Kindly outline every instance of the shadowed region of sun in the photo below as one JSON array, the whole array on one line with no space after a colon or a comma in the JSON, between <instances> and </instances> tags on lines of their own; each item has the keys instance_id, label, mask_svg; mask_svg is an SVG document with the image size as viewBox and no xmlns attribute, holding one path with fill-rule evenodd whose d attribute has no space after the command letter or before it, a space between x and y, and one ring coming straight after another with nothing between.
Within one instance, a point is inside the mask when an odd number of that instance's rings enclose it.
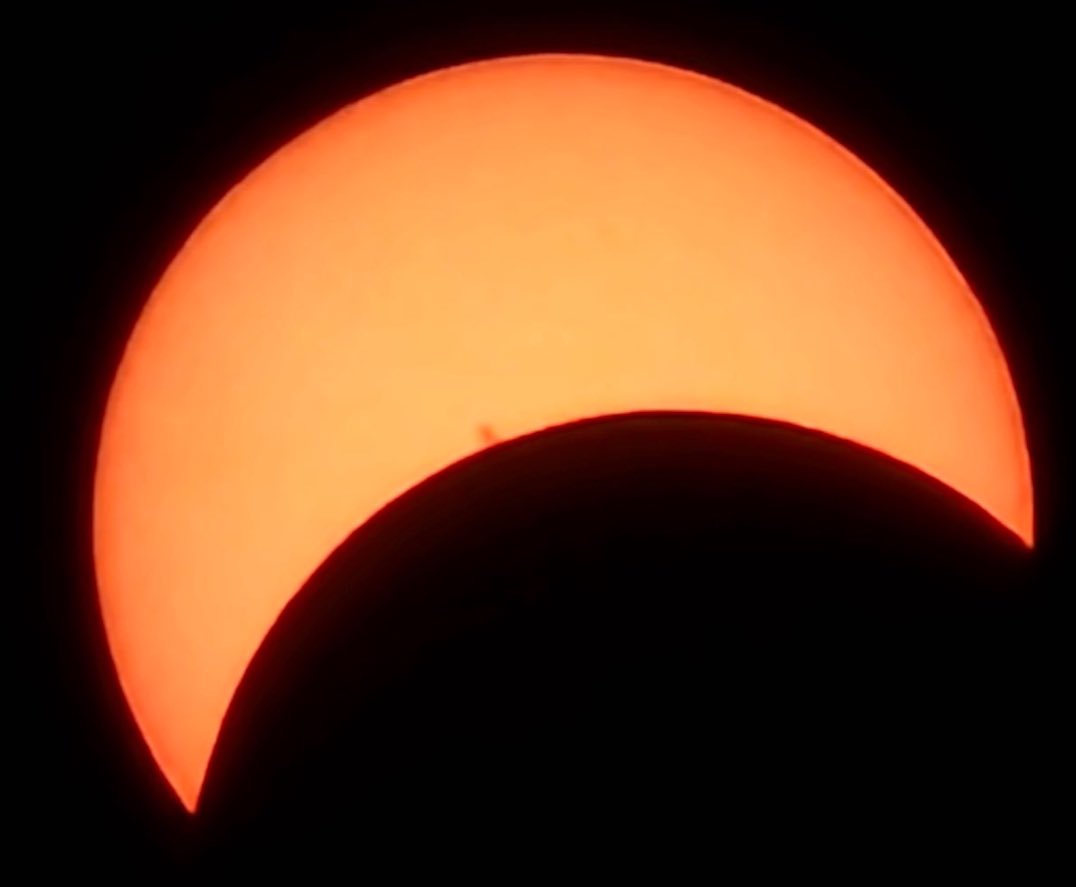
<instances>
[{"instance_id":1,"label":"shadowed region of sun","mask_svg":"<svg viewBox=\"0 0 1076 887\"><path fill-rule=\"evenodd\" d=\"M1030 469L1019 408L1006 362L983 311L951 260L917 216L871 170L805 122L726 83L635 59L555 55L500 59L443 70L399 84L340 111L277 152L226 195L190 237L155 288L131 336L108 401L98 453L94 509L94 552L101 607L111 650L133 713L161 768L189 810L194 809L222 719L245 669L276 617L322 561L368 517L420 481L487 444L586 417L644 410L709 411L778 419L843 437L912 464L969 498L1030 545L1033 537Z\"/></svg>"}]
</instances>

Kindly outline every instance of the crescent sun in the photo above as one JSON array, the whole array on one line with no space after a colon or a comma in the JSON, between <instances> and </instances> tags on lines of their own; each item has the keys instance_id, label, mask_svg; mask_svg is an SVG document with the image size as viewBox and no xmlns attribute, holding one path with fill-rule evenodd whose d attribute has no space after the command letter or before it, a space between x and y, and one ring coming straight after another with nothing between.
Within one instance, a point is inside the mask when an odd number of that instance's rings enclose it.
<instances>
[{"instance_id":1,"label":"crescent sun","mask_svg":"<svg viewBox=\"0 0 1076 887\"><path fill-rule=\"evenodd\" d=\"M274 154L228 193L196 229L159 281L133 331L113 383L100 438L95 482L94 553L100 603L111 652L132 711L159 765L187 808L193 810L225 711L248 663L283 607L330 552L381 507L430 475L488 444L581 418L652 409L736 413L788 421L872 447L934 476L974 502L1029 545L1033 542L1031 473L1019 406L1004 356L984 312L954 264L915 213L865 165L807 123L726 83L650 62L590 56L546 55L493 60L446 69L398 84L341 110Z\"/></svg>"}]
</instances>

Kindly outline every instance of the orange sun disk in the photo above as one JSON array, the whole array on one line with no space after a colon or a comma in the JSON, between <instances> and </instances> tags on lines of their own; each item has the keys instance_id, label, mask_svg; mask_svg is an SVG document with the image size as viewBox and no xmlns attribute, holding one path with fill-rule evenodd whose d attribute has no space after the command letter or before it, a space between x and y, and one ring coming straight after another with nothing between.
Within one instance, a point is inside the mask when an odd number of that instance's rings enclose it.
<instances>
[{"instance_id":1,"label":"orange sun disk","mask_svg":"<svg viewBox=\"0 0 1076 887\"><path fill-rule=\"evenodd\" d=\"M93 539L100 601L111 651L132 710L158 763L188 809L194 809L222 718L248 663L282 608L329 553L378 509L428 476L488 443L580 418L646 409L727 412L786 420L873 447L943 480L1031 544L1032 490L1022 421L1006 362L980 305L947 255L916 215L870 170L807 123L734 87L688 72L632 60L577 56L534 56L471 64L412 79L345 108L276 153L231 191L198 227L159 282L132 334L107 405L97 464Z\"/></svg>"}]
</instances>

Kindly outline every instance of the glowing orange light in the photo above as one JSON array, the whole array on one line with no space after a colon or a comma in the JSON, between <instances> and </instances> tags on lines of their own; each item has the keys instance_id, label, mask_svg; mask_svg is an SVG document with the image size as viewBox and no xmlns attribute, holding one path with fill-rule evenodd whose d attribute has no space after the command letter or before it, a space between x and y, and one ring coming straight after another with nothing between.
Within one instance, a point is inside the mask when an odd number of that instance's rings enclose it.
<instances>
[{"instance_id":1,"label":"glowing orange light","mask_svg":"<svg viewBox=\"0 0 1076 887\"><path fill-rule=\"evenodd\" d=\"M155 289L134 331L113 386L99 446L94 519L96 567L105 626L123 688L156 759L188 808L193 809L224 712L247 664L280 610L330 551L373 512L421 480L487 443L580 418L641 409L710 410L784 419L860 442L917 466L971 498L1030 544L1033 536L1030 472L1018 404L1002 353L983 312L951 261L914 213L865 166L804 122L724 83L650 63L594 57L544 56L480 62L411 80L348 107L279 151L226 196L193 234Z\"/></svg>"}]
</instances>

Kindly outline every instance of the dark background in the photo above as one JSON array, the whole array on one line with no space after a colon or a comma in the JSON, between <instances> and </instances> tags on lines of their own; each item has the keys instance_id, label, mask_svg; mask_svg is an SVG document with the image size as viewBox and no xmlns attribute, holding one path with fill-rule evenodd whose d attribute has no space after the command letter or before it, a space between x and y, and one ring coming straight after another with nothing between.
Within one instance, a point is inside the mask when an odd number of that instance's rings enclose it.
<instances>
[{"instance_id":1,"label":"dark background","mask_svg":"<svg viewBox=\"0 0 1076 887\"><path fill-rule=\"evenodd\" d=\"M1030 662L1006 700L1031 699L1027 708L1003 710L996 720L1011 725L977 770L979 784L992 786L1034 758L1038 769L1019 797L964 799L1002 834L1022 822L1049 841L1049 810L1059 790L1060 722L1049 715L1067 699L1049 662L1057 654L1062 580L1070 561L1069 430L1062 358L1069 275L1062 272L1066 172L1062 133L1069 101L1063 61L1072 53L1058 14L1031 4L961 12L936 4L738 8L664 3L626 9L514 4L510 13L443 3L429 9L407 4L356 4L347 12L317 13L310 7L210 10L163 5L140 11L43 12L11 29L7 39L25 53L13 103L23 120L13 137L28 158L9 174L33 195L22 217L33 274L9 298L19 320L9 326L18 376L30 392L32 501L28 534L15 537L30 559L30 575L15 591L30 615L29 630L16 629L16 695L28 705L14 766L19 849L34 851L40 865L107 873L135 860L149 876L204 862L192 848L204 841L160 778L124 706L102 638L94 598L89 523L95 443L109 382L129 331L149 291L188 233L228 188L276 148L348 102L408 76L473 59L540 51L576 51L635 56L686 67L727 80L802 116L845 145L892 184L940 238L983 303L1008 356L1024 413L1034 471L1038 544L1034 555L1004 575L1029 603L990 618L1011 662ZM985 529L979 542L908 556L922 577L962 552L983 565L976 581L986 582L994 538ZM981 830L974 851L990 856L1003 845ZM905 851L924 837L906 823L896 842ZM898 522L926 517L923 503L896 510ZM841 563L842 537L830 537L828 570ZM918 625L923 611L907 609L904 623ZM970 809L951 810L950 824L965 820ZM928 787L915 821L932 808ZM770 557L783 544L769 528ZM334 809L325 792L312 805ZM984 712L992 689L980 687ZM1021 630L1004 641L1010 622Z\"/></svg>"}]
</instances>

